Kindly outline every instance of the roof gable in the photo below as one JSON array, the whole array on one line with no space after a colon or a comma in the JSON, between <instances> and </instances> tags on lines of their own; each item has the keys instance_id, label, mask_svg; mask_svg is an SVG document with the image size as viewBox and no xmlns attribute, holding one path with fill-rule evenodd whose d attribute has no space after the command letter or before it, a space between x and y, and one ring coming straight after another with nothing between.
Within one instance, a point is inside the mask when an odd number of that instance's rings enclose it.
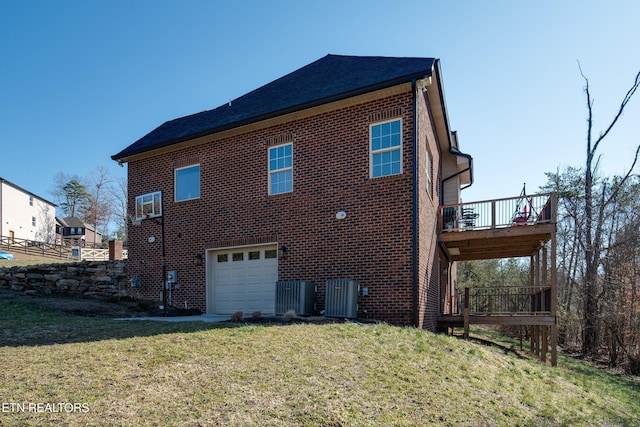
<instances>
[{"instance_id":1,"label":"roof gable","mask_svg":"<svg viewBox=\"0 0 640 427\"><path fill-rule=\"evenodd\" d=\"M17 190L38 199L39 200L55 208L57 205L31 192L21 187L16 184L1 177L0 178L0 184L5 184L12 187Z\"/></svg>"},{"instance_id":2,"label":"roof gable","mask_svg":"<svg viewBox=\"0 0 640 427\"><path fill-rule=\"evenodd\" d=\"M202 136L230 129L269 118L327 103L425 77L430 76L435 59L427 58L366 57L354 56L328 55L320 59L217 108L166 122L119 153L111 157L115 160L125 160L129 156L178 143Z\"/></svg>"},{"instance_id":3,"label":"roof gable","mask_svg":"<svg viewBox=\"0 0 640 427\"><path fill-rule=\"evenodd\" d=\"M80 218L76 217L68 217L62 218L56 217L56 219L62 226L70 228L86 228L85 224Z\"/></svg>"}]
</instances>

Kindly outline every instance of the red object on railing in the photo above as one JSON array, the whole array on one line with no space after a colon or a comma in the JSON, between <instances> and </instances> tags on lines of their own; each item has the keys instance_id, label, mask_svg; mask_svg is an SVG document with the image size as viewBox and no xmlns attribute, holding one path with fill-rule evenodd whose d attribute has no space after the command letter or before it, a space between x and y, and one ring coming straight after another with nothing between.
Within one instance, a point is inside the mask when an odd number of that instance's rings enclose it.
<instances>
[{"instance_id":1,"label":"red object on railing","mask_svg":"<svg viewBox=\"0 0 640 427\"><path fill-rule=\"evenodd\" d=\"M521 213L513 219L513 226L527 225L533 209L532 206L532 197L528 198L528 203L524 205L523 210L523 212ZM528 204L531 209L528 212L527 208Z\"/></svg>"}]
</instances>

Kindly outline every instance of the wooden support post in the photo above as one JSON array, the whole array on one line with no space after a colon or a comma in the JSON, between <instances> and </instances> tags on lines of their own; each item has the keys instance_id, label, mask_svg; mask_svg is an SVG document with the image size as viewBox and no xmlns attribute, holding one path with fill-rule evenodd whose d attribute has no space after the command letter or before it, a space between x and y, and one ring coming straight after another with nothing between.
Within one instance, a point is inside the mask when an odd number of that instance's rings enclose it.
<instances>
[{"instance_id":1,"label":"wooden support post","mask_svg":"<svg viewBox=\"0 0 640 427\"><path fill-rule=\"evenodd\" d=\"M536 331L536 326L534 325L530 325L530 352L534 354L535 354Z\"/></svg>"},{"instance_id":2,"label":"wooden support post","mask_svg":"<svg viewBox=\"0 0 640 427\"><path fill-rule=\"evenodd\" d=\"M551 312L550 314L556 318L556 322L551 327L551 366L557 366L557 278L556 255L557 249L556 234L555 227L551 237L551 262L550 269L551 281L550 285L551 289L550 296ZM551 196L552 210L552 218L554 225L556 222L557 196L554 192Z\"/></svg>"},{"instance_id":3,"label":"wooden support post","mask_svg":"<svg viewBox=\"0 0 640 427\"><path fill-rule=\"evenodd\" d=\"M536 289L540 287L541 283L540 281L541 277L540 273L541 269L540 262L540 255L538 251L534 256L535 262L535 281L534 285Z\"/></svg>"},{"instance_id":4,"label":"wooden support post","mask_svg":"<svg viewBox=\"0 0 640 427\"><path fill-rule=\"evenodd\" d=\"M519 328L519 334L520 350L524 349L523 348L523 330L524 326L522 325L520 325Z\"/></svg>"},{"instance_id":5,"label":"wooden support post","mask_svg":"<svg viewBox=\"0 0 640 427\"><path fill-rule=\"evenodd\" d=\"M543 363L546 362L546 356L548 348L548 335L547 337L548 330L547 326L542 326L541 329L542 329L541 344L541 348L540 359Z\"/></svg>"},{"instance_id":6,"label":"wooden support post","mask_svg":"<svg viewBox=\"0 0 640 427\"><path fill-rule=\"evenodd\" d=\"M492 200L491 205L491 229L495 229L496 227L496 201L494 200Z\"/></svg>"},{"instance_id":7,"label":"wooden support post","mask_svg":"<svg viewBox=\"0 0 640 427\"><path fill-rule=\"evenodd\" d=\"M464 301L463 317L464 325L464 333L463 335L465 339L469 339L469 288L467 287L465 288Z\"/></svg>"},{"instance_id":8,"label":"wooden support post","mask_svg":"<svg viewBox=\"0 0 640 427\"><path fill-rule=\"evenodd\" d=\"M542 259L541 280L541 285L545 287L549 285L547 272L548 270L548 259L547 248L545 245L542 249Z\"/></svg>"},{"instance_id":9,"label":"wooden support post","mask_svg":"<svg viewBox=\"0 0 640 427\"><path fill-rule=\"evenodd\" d=\"M533 292L535 280L535 262L534 255L531 255L530 260L530 274L529 281L531 292L532 295ZM536 333L535 326L530 325L530 352L535 353L535 339ZM530 298L530 306L531 304L530 310L533 312L535 308L535 303L533 295Z\"/></svg>"}]
</instances>

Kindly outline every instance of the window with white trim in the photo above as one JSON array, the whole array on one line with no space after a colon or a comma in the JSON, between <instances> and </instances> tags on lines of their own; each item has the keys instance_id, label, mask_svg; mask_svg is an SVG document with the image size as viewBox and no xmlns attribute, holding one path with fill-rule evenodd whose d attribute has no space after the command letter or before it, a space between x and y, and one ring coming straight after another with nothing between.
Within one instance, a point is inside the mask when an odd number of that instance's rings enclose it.
<instances>
[{"instance_id":1,"label":"window with white trim","mask_svg":"<svg viewBox=\"0 0 640 427\"><path fill-rule=\"evenodd\" d=\"M395 119L393 120L370 125L370 178L376 178L395 175L402 173L402 123L401 119Z\"/></svg>"},{"instance_id":2,"label":"window with white trim","mask_svg":"<svg viewBox=\"0 0 640 427\"><path fill-rule=\"evenodd\" d=\"M269 169L269 194L274 195L293 191L293 168L292 143L269 147L268 151Z\"/></svg>"},{"instance_id":3,"label":"window with white trim","mask_svg":"<svg viewBox=\"0 0 640 427\"><path fill-rule=\"evenodd\" d=\"M186 167L175 169L175 200L176 202L200 198L200 164L197 165L193 165Z\"/></svg>"}]
</instances>

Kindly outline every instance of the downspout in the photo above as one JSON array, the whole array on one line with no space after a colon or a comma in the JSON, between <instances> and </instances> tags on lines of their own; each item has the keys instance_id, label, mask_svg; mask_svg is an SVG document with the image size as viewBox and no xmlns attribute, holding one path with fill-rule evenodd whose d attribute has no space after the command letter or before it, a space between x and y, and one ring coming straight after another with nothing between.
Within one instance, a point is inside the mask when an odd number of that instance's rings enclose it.
<instances>
[{"instance_id":1,"label":"downspout","mask_svg":"<svg viewBox=\"0 0 640 427\"><path fill-rule=\"evenodd\" d=\"M418 271L418 197L418 174L419 170L418 159L417 122L417 107L416 84L415 77L412 81L412 116L413 162L413 201L412 212L413 244L413 287L412 291L413 299L413 322L415 327L419 327L419 306L418 302L419 294Z\"/></svg>"},{"instance_id":2,"label":"downspout","mask_svg":"<svg viewBox=\"0 0 640 427\"><path fill-rule=\"evenodd\" d=\"M469 187L473 184L473 173L472 169L473 159L471 155L464 153L460 152L456 147L453 147L452 141L450 136L449 141L449 153L456 156L465 157L468 161L469 166L468 167L449 176L441 180L441 194L444 194L444 183L448 180L452 179L466 172L470 172L470 180L469 184L465 186L460 189L461 191ZM456 138L456 145L457 147L457 131L450 132L455 140Z\"/></svg>"}]
</instances>

